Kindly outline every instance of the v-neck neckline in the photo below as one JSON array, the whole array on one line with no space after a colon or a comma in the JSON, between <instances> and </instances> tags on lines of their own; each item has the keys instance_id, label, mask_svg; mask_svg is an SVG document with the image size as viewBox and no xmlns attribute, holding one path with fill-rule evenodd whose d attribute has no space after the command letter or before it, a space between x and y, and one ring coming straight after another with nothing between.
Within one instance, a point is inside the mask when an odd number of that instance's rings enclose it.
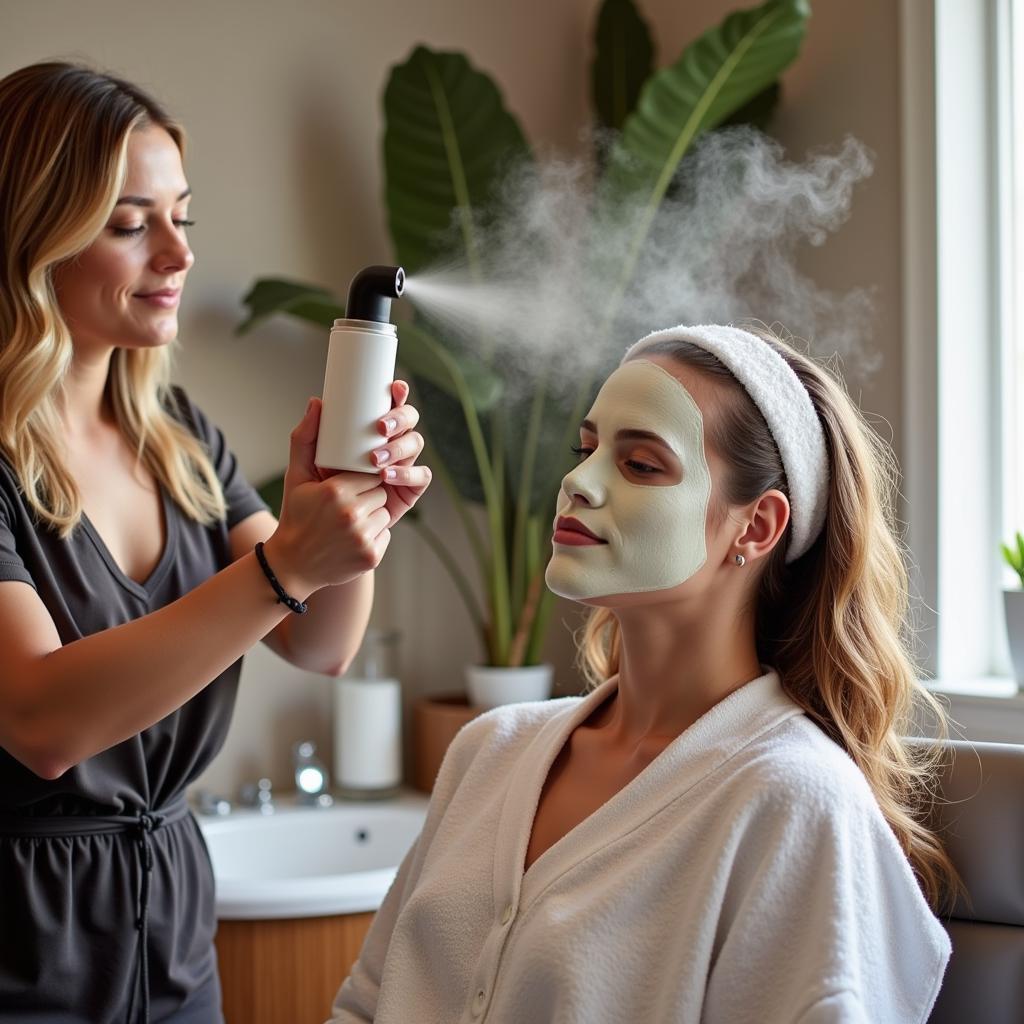
<instances>
[{"instance_id":1,"label":"v-neck neckline","mask_svg":"<svg viewBox=\"0 0 1024 1024\"><path fill-rule=\"evenodd\" d=\"M122 570L97 529L83 509L81 516L81 522L87 534L113 576L123 587L134 595L144 600L149 599L164 576L172 558L177 537L176 518L172 513L170 499L163 485L157 480L157 487L160 494L164 533L164 546L159 560L144 581L140 582L131 578Z\"/></svg>"},{"instance_id":2,"label":"v-neck neckline","mask_svg":"<svg viewBox=\"0 0 1024 1024\"><path fill-rule=\"evenodd\" d=\"M783 691L776 671L762 665L763 673L726 696L675 738L654 759L606 801L547 848L524 870L525 858L546 778L572 733L618 688L617 676L604 681L567 712L551 717L532 740L512 773L499 818L494 883L496 905L508 898L507 887L511 878L517 902L528 903L579 861L638 827L764 731L803 711ZM684 747L692 757L692 770L681 774L657 801L650 799L658 787L657 772L666 759L679 756Z\"/></svg>"}]
</instances>

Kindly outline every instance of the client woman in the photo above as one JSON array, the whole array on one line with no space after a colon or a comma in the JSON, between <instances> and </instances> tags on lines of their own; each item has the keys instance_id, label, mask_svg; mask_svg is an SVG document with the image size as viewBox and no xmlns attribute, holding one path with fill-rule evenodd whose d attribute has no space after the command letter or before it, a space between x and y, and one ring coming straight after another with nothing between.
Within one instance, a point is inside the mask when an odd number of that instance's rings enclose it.
<instances>
[{"instance_id":1,"label":"client woman","mask_svg":"<svg viewBox=\"0 0 1024 1024\"><path fill-rule=\"evenodd\" d=\"M689 1024L921 1024L936 998L951 946L931 908L954 877L950 862L920 817L934 767L918 760L901 738L914 698L935 705L920 686L900 638L907 577L891 527L890 458L837 382L817 364L777 339L722 325L662 330L638 342L604 384L581 428L580 463L563 481L547 580L553 591L592 607L580 651L593 687L586 696L501 707L465 725L445 755L421 835L408 854L334 1003L335 1022L487 1021L491 1024L682 1022Z\"/></svg>"}]
</instances>

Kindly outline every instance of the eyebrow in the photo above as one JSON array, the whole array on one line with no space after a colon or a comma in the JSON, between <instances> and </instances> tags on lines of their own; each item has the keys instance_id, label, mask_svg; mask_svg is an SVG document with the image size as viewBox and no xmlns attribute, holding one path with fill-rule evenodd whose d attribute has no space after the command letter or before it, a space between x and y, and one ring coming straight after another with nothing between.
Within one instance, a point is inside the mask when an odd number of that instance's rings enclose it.
<instances>
[{"instance_id":1,"label":"eyebrow","mask_svg":"<svg viewBox=\"0 0 1024 1024\"><path fill-rule=\"evenodd\" d=\"M149 208L155 206L155 202L153 199L137 196L123 196L117 200L116 205L130 205ZM175 202L179 202L190 196L192 192L191 188L188 188L177 197Z\"/></svg>"},{"instance_id":2,"label":"eyebrow","mask_svg":"<svg viewBox=\"0 0 1024 1024\"><path fill-rule=\"evenodd\" d=\"M626 440L643 440L655 442L671 450L671 446L661 437L653 432L637 429L621 429L615 435L615 441ZM584 419L580 428L594 434L598 433L596 426L592 421Z\"/></svg>"}]
</instances>

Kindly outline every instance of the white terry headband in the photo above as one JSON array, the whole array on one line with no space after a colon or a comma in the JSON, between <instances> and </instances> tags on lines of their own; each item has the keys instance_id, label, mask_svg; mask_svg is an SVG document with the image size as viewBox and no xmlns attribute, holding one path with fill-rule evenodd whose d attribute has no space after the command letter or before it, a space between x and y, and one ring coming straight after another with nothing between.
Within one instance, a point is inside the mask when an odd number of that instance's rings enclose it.
<instances>
[{"instance_id":1,"label":"white terry headband","mask_svg":"<svg viewBox=\"0 0 1024 1024\"><path fill-rule=\"evenodd\" d=\"M764 340L749 332L732 326L714 325L680 326L651 333L628 348L623 363L649 345L662 341L684 341L692 343L716 356L742 384L764 417L779 450L789 489L792 531L786 562L792 562L806 552L818 537L825 520L829 480L829 467L823 429L808 392L788 363Z\"/></svg>"}]
</instances>

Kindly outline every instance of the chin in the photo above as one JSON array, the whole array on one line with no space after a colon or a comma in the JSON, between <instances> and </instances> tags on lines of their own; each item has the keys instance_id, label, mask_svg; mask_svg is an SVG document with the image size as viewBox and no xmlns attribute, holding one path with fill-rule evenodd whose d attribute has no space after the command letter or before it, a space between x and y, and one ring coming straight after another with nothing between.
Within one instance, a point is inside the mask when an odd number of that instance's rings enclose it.
<instances>
[{"instance_id":1,"label":"chin","mask_svg":"<svg viewBox=\"0 0 1024 1024\"><path fill-rule=\"evenodd\" d=\"M594 605L606 599L599 597L584 596L584 586L578 577L578 573L573 571L574 567L555 556L549 561L545 576L545 581L549 589L558 596L585 605Z\"/></svg>"},{"instance_id":2,"label":"chin","mask_svg":"<svg viewBox=\"0 0 1024 1024\"><path fill-rule=\"evenodd\" d=\"M159 348L169 345L177 339L178 335L177 323L175 323L173 329L138 332L125 336L121 343L121 347L140 349Z\"/></svg>"}]
</instances>

